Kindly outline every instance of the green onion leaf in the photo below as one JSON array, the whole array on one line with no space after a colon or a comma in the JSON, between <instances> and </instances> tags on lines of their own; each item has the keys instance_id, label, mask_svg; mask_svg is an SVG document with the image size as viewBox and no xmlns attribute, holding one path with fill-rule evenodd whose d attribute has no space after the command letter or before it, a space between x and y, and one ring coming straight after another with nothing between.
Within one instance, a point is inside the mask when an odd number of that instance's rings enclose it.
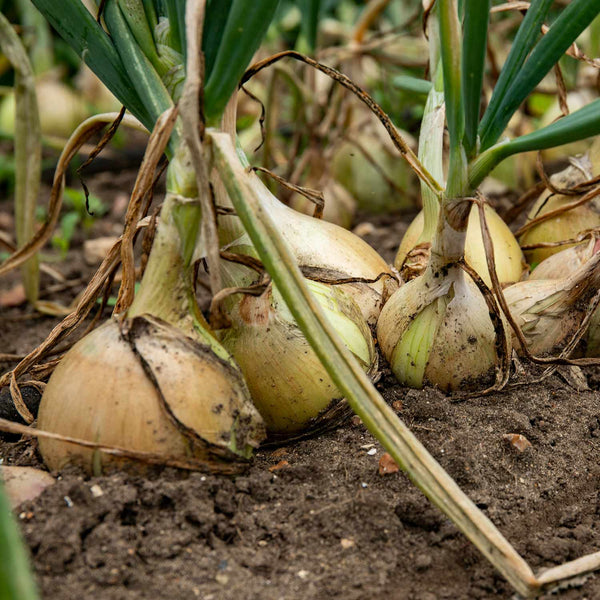
<instances>
[{"instance_id":1,"label":"green onion leaf","mask_svg":"<svg viewBox=\"0 0 600 600\"><path fill-rule=\"evenodd\" d=\"M202 46L205 57L205 76L207 80L210 76L215 62L219 47L231 8L233 0L207 0L204 26L203 31Z\"/></svg>"},{"instance_id":2,"label":"green onion leaf","mask_svg":"<svg viewBox=\"0 0 600 600\"><path fill-rule=\"evenodd\" d=\"M4 487L0 480L0 598L8 600L35 600L39 599L34 578L29 566L28 556L23 544L19 530L12 515L12 510L4 491Z\"/></svg>"},{"instance_id":3,"label":"green onion leaf","mask_svg":"<svg viewBox=\"0 0 600 600\"><path fill-rule=\"evenodd\" d=\"M204 93L204 101L205 115L209 124L215 123L220 117L230 97L235 90L244 72L261 42L273 17L279 0L233 0L232 4L212 70L206 81Z\"/></svg>"},{"instance_id":4,"label":"green onion leaf","mask_svg":"<svg viewBox=\"0 0 600 600\"><path fill-rule=\"evenodd\" d=\"M462 75L462 87L465 111L465 147L469 156L474 153L476 144L481 102L481 94L487 45L487 33L491 0L465 0L465 14L463 30Z\"/></svg>"},{"instance_id":5,"label":"green onion leaf","mask_svg":"<svg viewBox=\"0 0 600 600\"><path fill-rule=\"evenodd\" d=\"M298 3L302 14L300 38L299 37L300 46L295 46L302 52L313 54L316 49L320 10L321 10L321 0L299 0Z\"/></svg>"},{"instance_id":6,"label":"green onion leaf","mask_svg":"<svg viewBox=\"0 0 600 600\"><path fill-rule=\"evenodd\" d=\"M131 85L131 80L119 55L110 38L86 8L80 0L32 0L34 4L66 42L73 48L86 64L90 67L121 102L151 131L154 120L135 90Z\"/></svg>"},{"instance_id":7,"label":"green onion leaf","mask_svg":"<svg viewBox=\"0 0 600 600\"><path fill-rule=\"evenodd\" d=\"M484 150L490 147L500 136L514 113L529 94L533 90L585 28L589 25L600 11L600 0L573 0L562 12L546 34L535 47L520 70L507 75L504 89L495 90L492 101L482 121L481 134L481 145ZM526 23L527 17L523 22L513 48L521 38L521 30ZM541 14L543 0L536 5ZM515 53L522 54L523 48L516 47ZM537 31L530 31L529 35L534 35ZM538 18L534 25L541 24Z\"/></svg>"},{"instance_id":8,"label":"green onion leaf","mask_svg":"<svg viewBox=\"0 0 600 600\"><path fill-rule=\"evenodd\" d=\"M600 134L600 98L580 109L539 130L517 138L511 141L496 145L480 155L472 164L470 176L470 183L475 186L498 164L507 157L517 153L540 150L573 142Z\"/></svg>"},{"instance_id":9,"label":"green onion leaf","mask_svg":"<svg viewBox=\"0 0 600 600\"><path fill-rule=\"evenodd\" d=\"M160 77L138 45L117 3L113 1L107 3L105 11L105 20L119 54L122 58L129 78L129 85L137 91L138 95L142 100L152 120L149 129L153 128L155 122L162 113L174 104Z\"/></svg>"}]
</instances>

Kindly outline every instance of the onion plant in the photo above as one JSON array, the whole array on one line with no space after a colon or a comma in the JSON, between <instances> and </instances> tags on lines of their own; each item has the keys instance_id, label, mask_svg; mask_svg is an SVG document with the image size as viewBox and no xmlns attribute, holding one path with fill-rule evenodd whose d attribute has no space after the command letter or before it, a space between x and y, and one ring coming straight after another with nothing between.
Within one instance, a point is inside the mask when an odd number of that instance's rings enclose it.
<instances>
[{"instance_id":1,"label":"onion plant","mask_svg":"<svg viewBox=\"0 0 600 600\"><path fill-rule=\"evenodd\" d=\"M248 169L229 131L220 129L221 115L277 4L271 0L207 1L202 41L205 57L203 123L199 116L198 55L203 2L167 0L109 0L103 4L108 36L78 1L34 0L35 4L146 127L159 131L174 113L170 106L180 98L181 121L171 121L174 129L168 143L169 167L167 194L156 242L138 295L131 305L123 293L119 310L128 316L106 333L131 352L153 385L157 399L184 440L166 451L193 452L199 434L181 402L174 402L170 387L161 378L167 358L159 349L175 350L187 360L190 341L201 339L226 363L229 358L209 339L210 333L195 308L189 278L192 263L198 256L207 255L213 278L219 265L211 265L210 228L206 192L207 174L215 184L220 180L253 248L298 325L331 378L359 416L428 497L444 511L510 581L522 595L532 596L564 579L596 568L600 563L597 554L550 570L537 578L526 563L427 452L377 392L355 355L342 340L300 271L292 244L285 240L265 188L255 173ZM462 140L453 150L450 196L459 197L470 178ZM221 454L247 448L257 437L242 434L249 419L238 419L221 441L227 443ZM456 6L442 2L442 47L449 49L457 31L457 24L447 22ZM78 412L93 422L96 398L90 408ZM457 93L455 80L446 90L446 97L451 100ZM66 387L76 375L72 369L63 381ZM460 118L450 110L453 132ZM73 436L66 452L76 453ZM188 333L183 341L173 326ZM96 348L86 349L94 363ZM459 101L447 101L455 107L463 106ZM86 440L88 446L102 439ZM239 409L228 414L240 417ZM98 451L90 459L97 462Z\"/></svg>"},{"instance_id":2,"label":"onion plant","mask_svg":"<svg viewBox=\"0 0 600 600\"><path fill-rule=\"evenodd\" d=\"M510 231L501 224L494 239L495 274L488 272L482 244L469 254L465 249L469 216L480 183L495 166L513 154L565 144L600 133L600 99L538 131L513 139L504 138L504 132L510 120L521 104L600 11L600 0L573 0L559 15L540 40L540 32L552 4L551 0L533 0L518 31L487 106L481 116L481 99L491 2L476 0L459 3L455 0L438 0L430 16L432 83L421 138L421 159L444 187L443 193L437 196L427 189L423 190L424 222L420 243L431 243L431 254L424 273L401 288L384 307L378 326L380 344L397 377L407 384L419 387L427 381L448 390L464 389L467 385L482 387L481 378L507 360L511 345L508 328L488 287L495 276L506 273L509 279L499 280L504 284L520 279L521 253ZM449 139L448 169L445 183L442 174L442 134L445 120L440 116L444 108Z\"/></svg>"}]
</instances>

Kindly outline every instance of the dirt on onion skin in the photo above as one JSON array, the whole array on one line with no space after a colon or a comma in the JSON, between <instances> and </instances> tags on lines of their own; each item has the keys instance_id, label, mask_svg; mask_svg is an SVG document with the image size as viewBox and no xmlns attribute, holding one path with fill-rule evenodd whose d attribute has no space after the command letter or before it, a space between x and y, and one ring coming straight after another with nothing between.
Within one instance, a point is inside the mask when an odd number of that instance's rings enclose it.
<instances>
[{"instance_id":1,"label":"dirt on onion skin","mask_svg":"<svg viewBox=\"0 0 600 600\"><path fill-rule=\"evenodd\" d=\"M247 473L234 479L167 470L144 477L121 473L89 478L70 468L57 475L57 482L33 502L24 503L15 510L29 548L44 600L96 597L105 600L200 598L204 600L283 600L339 598L350 600L385 598L416 600L514 598L512 588L438 509L434 508L402 472L380 476L377 466L384 450L355 418L336 430L280 448L259 450ZM377 386L384 396L453 478L537 571L600 549L600 369L586 369L591 390L577 391L556 374L540 383L508 388L505 392L458 402L434 389L412 390L399 386L386 368ZM2 352L26 353L45 337L57 320L44 318L19 319L28 312L27 308L5 310L0 316ZM388 215L373 221L366 238L391 262L407 222ZM2 464L42 466L35 441L24 440L14 443L0 442ZM557 596L571 600L600 598L600 575L590 575ZM70 273L90 274L81 265L80 248L74 247L65 266ZM521 434L531 443L521 452L510 441L510 434Z\"/></svg>"}]
</instances>

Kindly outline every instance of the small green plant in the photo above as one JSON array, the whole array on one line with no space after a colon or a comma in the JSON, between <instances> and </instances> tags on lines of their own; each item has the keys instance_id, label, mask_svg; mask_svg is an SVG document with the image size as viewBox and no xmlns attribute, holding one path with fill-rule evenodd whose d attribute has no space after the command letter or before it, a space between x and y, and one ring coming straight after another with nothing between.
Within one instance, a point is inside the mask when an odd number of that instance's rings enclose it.
<instances>
[{"instance_id":1,"label":"small green plant","mask_svg":"<svg viewBox=\"0 0 600 600\"><path fill-rule=\"evenodd\" d=\"M66 210L60 221L60 226L52 238L52 244L54 248L60 251L62 257L64 258L70 247L74 235L80 226L85 232L90 230L96 219L102 217L107 213L108 209L101 199L94 195L89 195L86 199L86 194L81 190L67 187L64 191L64 206Z\"/></svg>"}]
</instances>

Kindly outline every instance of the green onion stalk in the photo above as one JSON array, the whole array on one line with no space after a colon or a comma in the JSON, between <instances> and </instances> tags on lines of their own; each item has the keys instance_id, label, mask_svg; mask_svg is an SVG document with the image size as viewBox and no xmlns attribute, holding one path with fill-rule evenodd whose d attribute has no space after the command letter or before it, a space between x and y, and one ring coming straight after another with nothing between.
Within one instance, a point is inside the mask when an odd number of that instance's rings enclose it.
<instances>
[{"instance_id":1,"label":"green onion stalk","mask_svg":"<svg viewBox=\"0 0 600 600\"><path fill-rule=\"evenodd\" d=\"M430 23L430 35L439 46L439 60L433 51L430 64L440 65L434 72L421 134L420 156L426 167L438 177L442 178L442 120L439 113L445 108L449 140L448 170L444 194L436 198L428 189L423 193L424 211L421 234L413 230L411 237L422 245L431 244L424 271L397 291L384 307L378 323L378 337L382 350L400 381L417 388L429 383L448 391L484 386L510 350L510 337L506 322L490 294L492 275L488 270L481 230L472 229L478 240L469 246L469 223L478 219L479 209L472 210L479 183L503 159L515 153L559 145L597 133L600 129L600 120L592 104L541 130L514 140L497 141L520 104L600 9L600 2L573 2L562 13L546 35L533 47L549 7L548 1L533 2L523 21L486 111L480 120L480 104L490 3L464 0L464 19L460 20L457 0L439 0ZM510 231L486 207L485 212L495 258L494 269L501 285L520 280L523 267L522 254ZM401 251L403 262L410 262L409 244L403 244ZM586 15L575 12L578 6Z\"/></svg>"}]
</instances>

